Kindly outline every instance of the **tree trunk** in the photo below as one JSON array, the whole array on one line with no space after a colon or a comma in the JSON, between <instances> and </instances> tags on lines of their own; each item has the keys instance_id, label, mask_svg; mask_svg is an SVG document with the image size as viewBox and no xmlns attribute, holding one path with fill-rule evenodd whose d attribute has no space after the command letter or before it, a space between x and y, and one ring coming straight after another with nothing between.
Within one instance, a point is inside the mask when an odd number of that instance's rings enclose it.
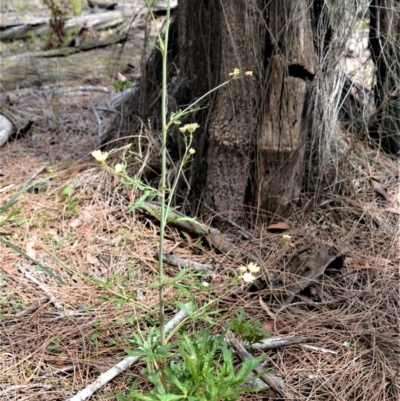
<instances>
[{"instance_id":1,"label":"tree trunk","mask_svg":"<svg viewBox=\"0 0 400 401\"><path fill-rule=\"evenodd\" d=\"M200 205L200 211L209 215L210 209L242 225L248 216L248 209L269 212L259 214L262 219L276 215L285 216L290 213L300 192L303 180L306 147L311 131L311 118L310 107L313 97L312 81L315 71L313 41L310 13L307 0L274 2L259 0L193 0L179 2L178 15L173 24L174 35L170 55L176 74L170 85L169 98L170 112L183 107L213 88L229 79L229 73L239 67L242 78L231 82L211 95L203 105L208 108L189 116L186 122L198 122L201 126L201 133L196 136L196 152L189 179L191 190L190 199ZM159 76L153 73L151 84L147 84L145 75L141 87L136 95L141 101L132 101L126 106L131 110L140 111L139 103L149 111L148 102L143 98L151 96L152 107L158 101L154 94L158 94ZM245 71L253 71L253 77L243 76ZM109 132L120 126L121 121L117 121ZM154 64L150 68L148 62L146 71L155 71ZM148 118L149 114L139 113L142 119ZM169 148L173 154L175 148L169 143ZM122 125L130 119L122 117ZM177 135L171 135L176 144Z\"/></svg>"},{"instance_id":2,"label":"tree trunk","mask_svg":"<svg viewBox=\"0 0 400 401\"><path fill-rule=\"evenodd\" d=\"M400 11L397 1L389 0L372 0L370 6L370 19L371 23L369 43L373 60L376 66L376 84L374 90L376 107L381 107L376 119L372 123L370 130L370 135L377 140L379 145L383 145L385 149L394 154L400 155L400 113L399 109L400 95Z\"/></svg>"}]
</instances>

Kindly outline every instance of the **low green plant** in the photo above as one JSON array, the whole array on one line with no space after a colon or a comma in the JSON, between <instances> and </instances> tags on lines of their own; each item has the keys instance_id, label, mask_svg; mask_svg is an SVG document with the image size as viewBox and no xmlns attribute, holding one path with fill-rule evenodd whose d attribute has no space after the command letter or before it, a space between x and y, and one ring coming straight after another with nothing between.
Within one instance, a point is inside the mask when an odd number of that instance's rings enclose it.
<instances>
[{"instance_id":1,"label":"low green plant","mask_svg":"<svg viewBox=\"0 0 400 401\"><path fill-rule=\"evenodd\" d=\"M227 328L236 333L241 337L243 341L250 343L254 343L258 342L263 339L271 337L271 333L265 330L261 325L259 321L255 318L250 318L246 317L245 309L241 308L238 312L235 318L227 323Z\"/></svg>"},{"instance_id":2,"label":"low green plant","mask_svg":"<svg viewBox=\"0 0 400 401\"><path fill-rule=\"evenodd\" d=\"M128 89L132 87L132 82L128 80L116 80L114 83L114 88L116 92L121 92Z\"/></svg>"},{"instance_id":3,"label":"low green plant","mask_svg":"<svg viewBox=\"0 0 400 401\"><path fill-rule=\"evenodd\" d=\"M137 382L132 386L128 396L117 392L116 397L122 401L140 400L147 401L168 401L173 400L204 401L235 400L245 392L257 390L250 386L243 386L250 372L262 362L263 356L245 360L240 369L235 373L234 358L232 352L224 341L225 333L213 337L209 330L203 329L198 333L188 334L184 332L177 334L178 346L167 344L163 347L158 342L153 342L151 336L143 339L135 333L134 344L139 347L129 355L141 357L147 366L142 372L154 386L150 392L141 392L137 390ZM162 382L159 370L154 366L154 361L166 356L173 359L166 368L167 388ZM156 335L155 329L151 331L152 336Z\"/></svg>"},{"instance_id":4,"label":"low green plant","mask_svg":"<svg viewBox=\"0 0 400 401\"><path fill-rule=\"evenodd\" d=\"M60 345L59 339L58 338L54 338L46 348L49 351L55 351L59 349Z\"/></svg>"}]
</instances>

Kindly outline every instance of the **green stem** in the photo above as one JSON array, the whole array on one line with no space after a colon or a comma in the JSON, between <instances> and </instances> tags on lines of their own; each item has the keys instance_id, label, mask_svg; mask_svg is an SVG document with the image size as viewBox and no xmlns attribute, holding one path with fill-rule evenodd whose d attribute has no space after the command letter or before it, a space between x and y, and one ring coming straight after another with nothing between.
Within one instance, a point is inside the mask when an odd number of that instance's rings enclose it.
<instances>
[{"instance_id":1,"label":"green stem","mask_svg":"<svg viewBox=\"0 0 400 401\"><path fill-rule=\"evenodd\" d=\"M183 156L182 161L179 166L178 172L176 175L172 188L170 192L170 196L167 204L166 211L166 219L167 221L168 217L172 201L173 195L175 192L178 183L182 173L185 162L186 159L188 154L188 149L189 151L192 141L191 139L185 147L185 152Z\"/></svg>"},{"instance_id":2,"label":"green stem","mask_svg":"<svg viewBox=\"0 0 400 401\"><path fill-rule=\"evenodd\" d=\"M232 79L229 79L216 87L210 90L206 93L200 97L183 110L175 114L174 119L169 122L167 128L174 123L174 121L178 120L185 115L191 112L194 105L195 105L211 94L212 92L216 91L226 85L232 81Z\"/></svg>"},{"instance_id":3,"label":"green stem","mask_svg":"<svg viewBox=\"0 0 400 401\"><path fill-rule=\"evenodd\" d=\"M164 248L164 239L166 223L166 218L167 214L165 198L166 192L166 176L167 172L166 159L167 133L167 97L167 64L168 42L170 19L170 0L167 0L167 12L165 26L165 31L164 40L161 44L162 56L162 94L161 98L162 102L161 106L162 122L162 147L161 151L162 155L162 164L160 196L161 211L160 232L159 251L158 270L160 283L164 278L163 260ZM159 289L159 314L160 336L160 343L163 348L166 342L165 337L165 322L164 299L164 287L162 284ZM164 357L160 360L161 376L161 381L166 391L167 390L166 367L166 358Z\"/></svg>"}]
</instances>

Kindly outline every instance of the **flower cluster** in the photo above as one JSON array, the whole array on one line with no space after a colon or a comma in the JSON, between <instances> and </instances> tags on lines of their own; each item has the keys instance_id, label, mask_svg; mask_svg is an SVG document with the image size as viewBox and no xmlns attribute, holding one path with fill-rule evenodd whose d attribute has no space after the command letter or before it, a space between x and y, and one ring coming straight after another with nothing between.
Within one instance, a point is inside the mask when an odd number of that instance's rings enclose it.
<instances>
[{"instance_id":1,"label":"flower cluster","mask_svg":"<svg viewBox=\"0 0 400 401\"><path fill-rule=\"evenodd\" d=\"M229 76L233 78L231 79L238 79L240 76L240 70L237 68L235 68L233 72L229 73Z\"/></svg>"},{"instance_id":2,"label":"flower cluster","mask_svg":"<svg viewBox=\"0 0 400 401\"><path fill-rule=\"evenodd\" d=\"M189 134L193 134L195 130L199 128L200 127L199 124L195 123L190 123L192 124L187 124L182 127L179 128L179 129L182 134L186 134L184 133L189 132Z\"/></svg>"},{"instance_id":3,"label":"flower cluster","mask_svg":"<svg viewBox=\"0 0 400 401\"><path fill-rule=\"evenodd\" d=\"M260 267L251 261L247 266L241 266L239 267L240 277L244 282L249 283L253 282L256 278L254 274L259 272L260 271Z\"/></svg>"},{"instance_id":4,"label":"flower cluster","mask_svg":"<svg viewBox=\"0 0 400 401\"><path fill-rule=\"evenodd\" d=\"M240 78L240 74L241 74L239 69L237 68L236 67L233 71L228 74L233 80ZM253 76L253 72L251 71L245 71L244 75L247 76L251 77Z\"/></svg>"}]
</instances>

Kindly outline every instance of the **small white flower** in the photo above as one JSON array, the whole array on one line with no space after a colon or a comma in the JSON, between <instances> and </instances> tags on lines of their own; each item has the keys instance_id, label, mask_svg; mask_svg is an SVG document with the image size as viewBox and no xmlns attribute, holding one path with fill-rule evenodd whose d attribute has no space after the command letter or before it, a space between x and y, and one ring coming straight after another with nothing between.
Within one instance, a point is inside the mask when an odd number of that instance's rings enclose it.
<instances>
[{"instance_id":1,"label":"small white flower","mask_svg":"<svg viewBox=\"0 0 400 401\"><path fill-rule=\"evenodd\" d=\"M242 279L247 283L249 283L253 282L256 278L252 273L247 272L242 275Z\"/></svg>"},{"instance_id":2,"label":"small white flower","mask_svg":"<svg viewBox=\"0 0 400 401\"><path fill-rule=\"evenodd\" d=\"M100 150L96 150L91 153L94 158L100 163L105 162L108 156L108 152L103 152Z\"/></svg>"},{"instance_id":3,"label":"small white flower","mask_svg":"<svg viewBox=\"0 0 400 401\"><path fill-rule=\"evenodd\" d=\"M122 173L124 169L124 165L120 163L119 163L115 165L114 169L117 174L121 174Z\"/></svg>"},{"instance_id":4,"label":"small white flower","mask_svg":"<svg viewBox=\"0 0 400 401\"><path fill-rule=\"evenodd\" d=\"M246 272L247 272L247 267L245 266L240 266L239 268L239 272L242 274Z\"/></svg>"},{"instance_id":5,"label":"small white flower","mask_svg":"<svg viewBox=\"0 0 400 401\"><path fill-rule=\"evenodd\" d=\"M291 240L291 236L289 235L283 235L283 237L282 237L285 244L290 245Z\"/></svg>"},{"instance_id":6,"label":"small white flower","mask_svg":"<svg viewBox=\"0 0 400 401\"><path fill-rule=\"evenodd\" d=\"M229 76L233 78L231 79L238 79L240 76L240 70L237 68L236 68L232 71L234 72L229 73Z\"/></svg>"},{"instance_id":7,"label":"small white flower","mask_svg":"<svg viewBox=\"0 0 400 401\"><path fill-rule=\"evenodd\" d=\"M191 148L190 148L188 152L189 152L190 156L191 155L195 154L195 149Z\"/></svg>"},{"instance_id":8,"label":"small white flower","mask_svg":"<svg viewBox=\"0 0 400 401\"><path fill-rule=\"evenodd\" d=\"M200 127L200 125L196 123L190 123L192 124L187 124L182 127L179 128L180 132L184 134L187 130L190 134L193 134L194 131Z\"/></svg>"},{"instance_id":9,"label":"small white flower","mask_svg":"<svg viewBox=\"0 0 400 401\"><path fill-rule=\"evenodd\" d=\"M247 267L248 271L251 273L258 273L260 271L260 267L254 263L252 262L250 262Z\"/></svg>"},{"instance_id":10,"label":"small white flower","mask_svg":"<svg viewBox=\"0 0 400 401\"><path fill-rule=\"evenodd\" d=\"M202 284L204 287L209 287L210 285L210 283L206 281L203 281Z\"/></svg>"}]
</instances>

